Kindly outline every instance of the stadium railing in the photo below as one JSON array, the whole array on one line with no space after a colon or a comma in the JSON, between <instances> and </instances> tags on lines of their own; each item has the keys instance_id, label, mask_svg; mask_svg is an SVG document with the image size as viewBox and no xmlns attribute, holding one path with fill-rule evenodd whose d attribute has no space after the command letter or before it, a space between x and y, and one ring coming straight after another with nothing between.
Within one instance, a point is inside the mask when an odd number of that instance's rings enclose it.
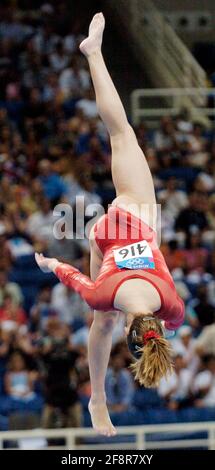
<instances>
[{"instance_id":1,"label":"stadium railing","mask_svg":"<svg viewBox=\"0 0 215 470\"><path fill-rule=\"evenodd\" d=\"M210 118L215 118L215 88L162 88L152 89L146 88L148 89L137 89L132 92L131 97L131 114L132 122L136 125L142 120L143 120L156 126L159 122L161 117L166 115L173 116L177 116L181 110L187 103L187 98L191 102L192 100L192 104L189 108L193 120L197 120L207 125L210 124Z\"/></svg>"},{"instance_id":2,"label":"stadium railing","mask_svg":"<svg viewBox=\"0 0 215 470\"><path fill-rule=\"evenodd\" d=\"M18 448L35 448L34 441L52 439L64 439L66 443L62 446L52 446L51 449L87 450L106 449L104 450L119 449L145 450L156 449L202 449L215 450L215 422L209 422L199 423L195 423L188 423L136 426L117 427L118 433L116 437L108 439L104 437L98 437L91 428L53 429L47 430L39 429L20 431L14 431L0 432L0 448L14 448L14 441L18 443ZM48 444L44 442L41 448L48 448Z\"/></svg>"}]
</instances>

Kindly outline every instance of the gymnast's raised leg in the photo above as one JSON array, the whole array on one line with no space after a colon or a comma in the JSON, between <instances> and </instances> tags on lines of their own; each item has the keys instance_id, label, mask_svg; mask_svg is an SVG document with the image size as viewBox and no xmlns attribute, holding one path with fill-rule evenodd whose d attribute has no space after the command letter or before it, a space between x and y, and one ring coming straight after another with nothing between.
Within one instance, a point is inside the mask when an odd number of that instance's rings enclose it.
<instances>
[{"instance_id":1,"label":"gymnast's raised leg","mask_svg":"<svg viewBox=\"0 0 215 470\"><path fill-rule=\"evenodd\" d=\"M101 49L105 21L102 13L99 13L94 16L89 28L89 36L80 44L80 49L87 57L94 86L99 113L109 133L110 137L112 152L112 176L116 191L117 197L114 202L117 206L122 204L128 206L131 204L142 205L147 205L150 213L149 218L149 225L151 225L152 219L152 208L156 206L154 187L151 173L144 155L138 144L135 134L132 128L129 124L121 101L106 67L102 54Z\"/></svg>"}]
</instances>

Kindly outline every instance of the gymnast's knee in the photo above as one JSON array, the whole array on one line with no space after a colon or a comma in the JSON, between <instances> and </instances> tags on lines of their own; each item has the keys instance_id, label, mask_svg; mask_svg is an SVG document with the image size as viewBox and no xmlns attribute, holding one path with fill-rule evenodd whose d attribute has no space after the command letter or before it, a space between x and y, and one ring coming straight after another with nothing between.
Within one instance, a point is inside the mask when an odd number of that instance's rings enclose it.
<instances>
[{"instance_id":1,"label":"gymnast's knee","mask_svg":"<svg viewBox=\"0 0 215 470\"><path fill-rule=\"evenodd\" d=\"M113 134L110 134L111 145L112 149L118 151L122 144L125 146L125 143L131 141L133 141L135 139L136 142L136 137L133 129L131 125L127 122L124 125L119 127L117 131Z\"/></svg>"}]
</instances>

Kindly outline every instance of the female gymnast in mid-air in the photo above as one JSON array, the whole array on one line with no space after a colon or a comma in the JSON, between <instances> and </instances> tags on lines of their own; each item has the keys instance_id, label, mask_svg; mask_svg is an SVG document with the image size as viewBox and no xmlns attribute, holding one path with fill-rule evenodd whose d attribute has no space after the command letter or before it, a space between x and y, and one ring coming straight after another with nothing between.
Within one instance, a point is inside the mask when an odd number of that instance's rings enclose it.
<instances>
[{"instance_id":1,"label":"female gymnast in mid-air","mask_svg":"<svg viewBox=\"0 0 215 470\"><path fill-rule=\"evenodd\" d=\"M106 214L99 219L91 231L90 239L91 259L91 280L75 268L52 258L47 258L40 254L34 255L39 266L44 272L53 271L62 282L79 293L95 311L94 320L90 331L88 352L91 383L91 396L89 407L93 426L98 432L107 436L115 435L116 431L110 419L106 404L105 389L105 377L110 355L113 329L117 321L118 311L125 313L127 325L125 329L128 346L134 358L132 366L137 380L146 387L156 387L162 377L172 371L170 344L165 337L165 329L175 330L182 324L184 315L183 302L178 296L171 276L156 242L156 232L152 227L156 201L152 177L146 160L138 144L133 130L127 120L123 106L105 65L101 50L105 21L102 13L98 13L93 18L89 28L89 35L80 45L80 50L87 58L96 95L97 106L101 117L109 132L112 151L112 174L117 196Z\"/></svg>"}]
</instances>

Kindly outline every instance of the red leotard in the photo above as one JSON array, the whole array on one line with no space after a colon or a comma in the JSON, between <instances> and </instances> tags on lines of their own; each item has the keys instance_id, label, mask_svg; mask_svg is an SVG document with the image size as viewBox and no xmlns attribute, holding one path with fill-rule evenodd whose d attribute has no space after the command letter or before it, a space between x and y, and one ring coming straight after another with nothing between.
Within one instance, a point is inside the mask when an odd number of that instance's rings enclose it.
<instances>
[{"instance_id":1,"label":"red leotard","mask_svg":"<svg viewBox=\"0 0 215 470\"><path fill-rule=\"evenodd\" d=\"M164 258L157 245L156 238L156 232L141 220L128 212L114 206L110 206L107 214L100 218L94 228L95 240L103 255L103 262L95 283L75 268L69 265L62 263L56 268L55 272L59 279L66 285L72 288L80 294L93 309L107 311L114 310L114 299L117 291L121 284L129 279L136 278L144 279L153 285L157 290L160 296L161 302L161 307L158 311L154 313L157 317L165 321L166 328L174 330L178 328L183 322L184 316L184 305L177 293L170 273L166 265ZM114 250L122 247L142 240L146 240L151 248L154 259L155 268L133 269L120 268L116 265L113 253Z\"/></svg>"}]
</instances>

